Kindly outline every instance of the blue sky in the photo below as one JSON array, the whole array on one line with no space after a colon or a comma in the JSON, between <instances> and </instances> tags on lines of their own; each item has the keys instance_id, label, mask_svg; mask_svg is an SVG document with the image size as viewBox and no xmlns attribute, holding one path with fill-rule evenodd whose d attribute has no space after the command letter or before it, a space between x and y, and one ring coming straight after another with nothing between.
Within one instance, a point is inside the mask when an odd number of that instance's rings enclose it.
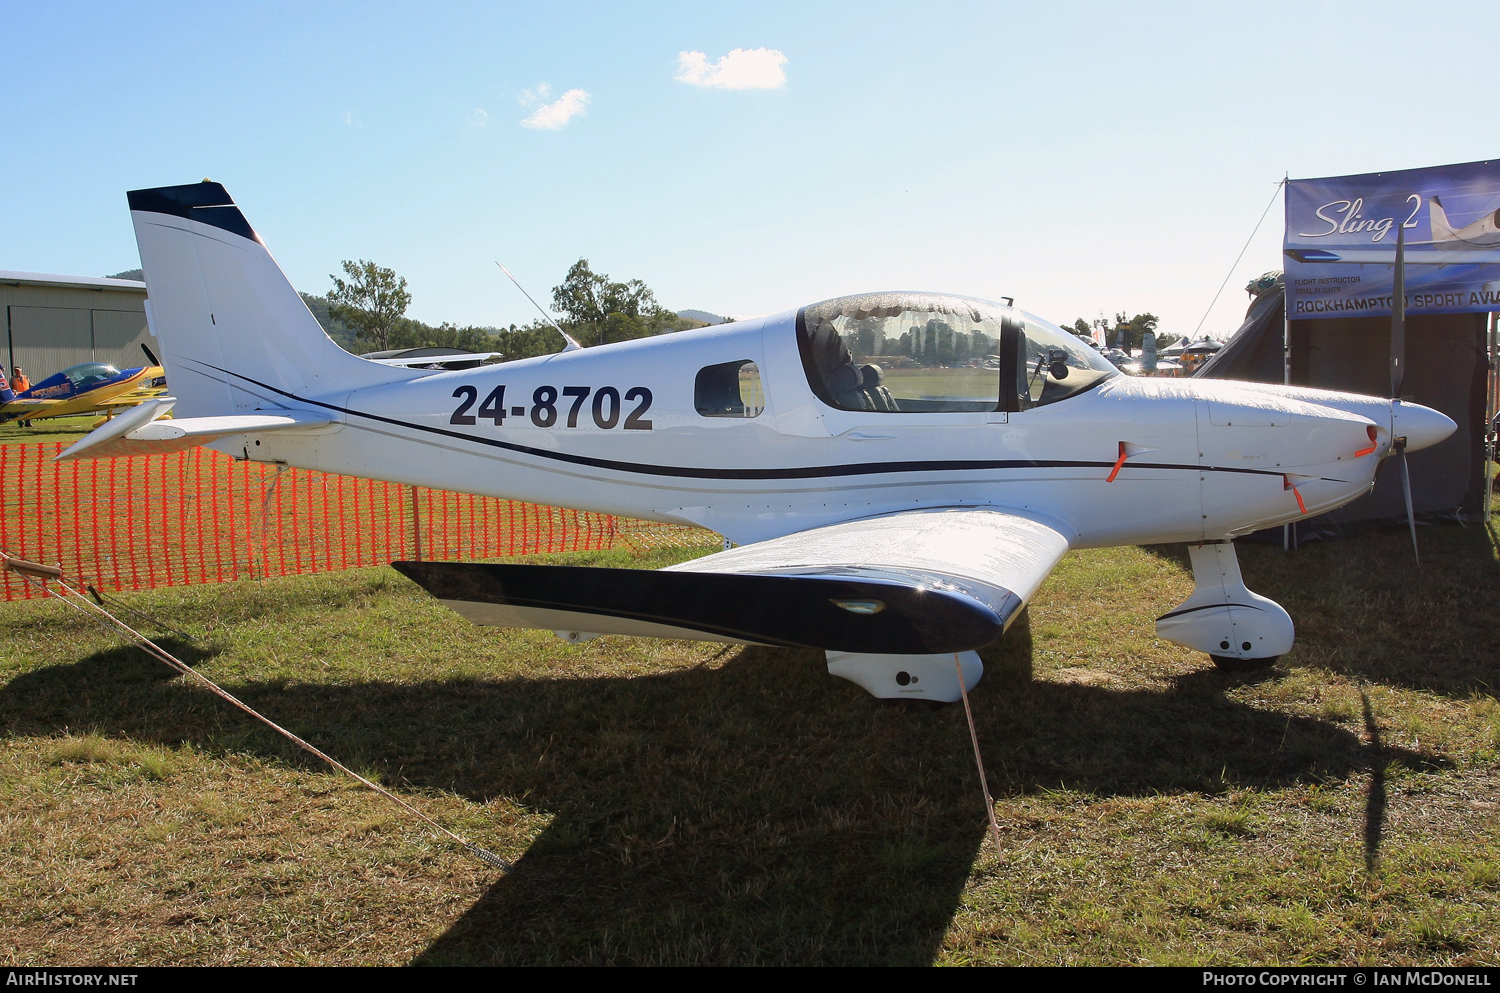
<instances>
[{"instance_id":1,"label":"blue sky","mask_svg":"<svg viewBox=\"0 0 1500 993\"><path fill-rule=\"evenodd\" d=\"M1016 301L1059 322L1119 309L1159 313L1165 331L1191 332L1281 180L1500 157L1500 104L1488 49L1500 26L1500 5L1492 4L757 4L8 4L0 71L5 155L0 160L0 268L101 275L138 265L123 191L209 178L224 182L299 289L324 293L342 258L373 258L409 279L415 318L495 325L530 320L530 307L492 265L499 258L540 298L581 255L616 278L643 278L667 307L761 314L852 291L917 287ZM700 52L699 79L734 49L779 52L783 86L731 90L680 80L683 52ZM1279 200L1204 326L1221 333L1238 325L1247 278L1279 265ZM521 123L571 92L584 110L553 130Z\"/></svg>"}]
</instances>

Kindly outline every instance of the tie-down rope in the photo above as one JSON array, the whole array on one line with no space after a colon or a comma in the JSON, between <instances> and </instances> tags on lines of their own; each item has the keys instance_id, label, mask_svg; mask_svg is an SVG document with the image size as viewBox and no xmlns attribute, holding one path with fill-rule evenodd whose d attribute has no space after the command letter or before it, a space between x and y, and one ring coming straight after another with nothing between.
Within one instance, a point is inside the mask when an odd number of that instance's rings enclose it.
<instances>
[{"instance_id":1,"label":"tie-down rope","mask_svg":"<svg viewBox=\"0 0 1500 993\"><path fill-rule=\"evenodd\" d=\"M987 779L977 738L977 733L967 693L966 682L962 671L959 654L954 653L955 665L974 752L975 758L984 798L987 817L998 856L1004 857L998 825L994 811L994 804L987 783Z\"/></svg>"},{"instance_id":2,"label":"tie-down rope","mask_svg":"<svg viewBox=\"0 0 1500 993\"><path fill-rule=\"evenodd\" d=\"M0 549L4 566L41 590L88 617L108 632L112 628L133 644L181 674L196 680L219 697L273 730L304 750L399 806L457 844L470 854L492 867L508 872L514 870L512 863L465 839L397 795L356 772L295 734L275 723L240 700L151 640L117 618L99 603L92 601L63 580L61 568L19 559ZM54 584L64 590L61 594L49 584Z\"/></svg>"}]
</instances>

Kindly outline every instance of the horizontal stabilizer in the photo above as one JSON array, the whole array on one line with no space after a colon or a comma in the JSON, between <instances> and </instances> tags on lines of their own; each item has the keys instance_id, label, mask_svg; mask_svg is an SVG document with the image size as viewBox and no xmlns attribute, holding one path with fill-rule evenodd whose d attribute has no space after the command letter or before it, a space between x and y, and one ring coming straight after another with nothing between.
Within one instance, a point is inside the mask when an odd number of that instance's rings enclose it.
<instances>
[{"instance_id":1,"label":"horizontal stabilizer","mask_svg":"<svg viewBox=\"0 0 1500 993\"><path fill-rule=\"evenodd\" d=\"M101 426L57 456L56 462L171 453L195 447L233 435L297 429L316 429L332 423L334 417L329 413L288 409L254 414L215 416L171 420L162 418L176 403L175 398L163 397L147 401Z\"/></svg>"},{"instance_id":2,"label":"horizontal stabilizer","mask_svg":"<svg viewBox=\"0 0 1500 993\"><path fill-rule=\"evenodd\" d=\"M960 591L866 577L804 576L670 572L581 567L399 561L392 565L454 610L478 624L865 652L924 654L963 651L988 644L1000 636L1008 620L989 605Z\"/></svg>"},{"instance_id":3,"label":"horizontal stabilizer","mask_svg":"<svg viewBox=\"0 0 1500 993\"><path fill-rule=\"evenodd\" d=\"M503 358L505 353L493 351L467 353L427 355L387 358L372 358L361 356L367 361L389 366L406 368L448 370L466 369L476 367L491 359Z\"/></svg>"}]
</instances>

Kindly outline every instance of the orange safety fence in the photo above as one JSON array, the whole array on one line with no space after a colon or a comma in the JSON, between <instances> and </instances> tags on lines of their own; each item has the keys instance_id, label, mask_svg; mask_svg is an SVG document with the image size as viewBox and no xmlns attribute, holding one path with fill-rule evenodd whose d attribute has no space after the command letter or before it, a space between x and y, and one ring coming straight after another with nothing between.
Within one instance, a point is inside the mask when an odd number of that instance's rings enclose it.
<instances>
[{"instance_id":1,"label":"orange safety fence","mask_svg":"<svg viewBox=\"0 0 1500 993\"><path fill-rule=\"evenodd\" d=\"M0 548L22 559L61 565L66 577L112 592L376 566L402 559L482 560L517 555L712 542L712 534L696 529L244 461L202 447L166 455L55 464L52 460L67 444L0 445ZM4 601L43 595L33 586L7 570L0 573Z\"/></svg>"}]
</instances>

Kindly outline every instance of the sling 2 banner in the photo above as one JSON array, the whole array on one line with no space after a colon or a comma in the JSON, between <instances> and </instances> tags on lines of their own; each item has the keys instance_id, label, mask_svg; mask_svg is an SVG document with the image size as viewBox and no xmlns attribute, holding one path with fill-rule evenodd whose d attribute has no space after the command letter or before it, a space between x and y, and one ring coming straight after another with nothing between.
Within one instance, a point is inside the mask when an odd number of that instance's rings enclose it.
<instances>
[{"instance_id":1,"label":"sling 2 banner","mask_svg":"<svg viewBox=\"0 0 1500 993\"><path fill-rule=\"evenodd\" d=\"M1289 316L1294 319L1389 315L1393 310L1393 276L1398 230L1405 232L1405 303L1408 314L1443 314L1500 310L1500 160L1381 173L1288 181L1285 192L1286 221L1284 243Z\"/></svg>"}]
</instances>

